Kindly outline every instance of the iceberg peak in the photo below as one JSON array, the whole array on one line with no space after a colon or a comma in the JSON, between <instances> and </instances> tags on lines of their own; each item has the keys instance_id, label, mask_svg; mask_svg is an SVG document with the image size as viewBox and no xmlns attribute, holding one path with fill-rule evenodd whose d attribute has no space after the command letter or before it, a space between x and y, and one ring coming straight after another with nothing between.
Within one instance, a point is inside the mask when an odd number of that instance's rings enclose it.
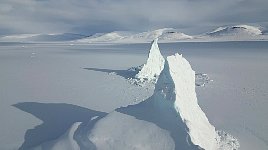
<instances>
[{"instance_id":1,"label":"iceberg peak","mask_svg":"<svg viewBox=\"0 0 268 150\"><path fill-rule=\"evenodd\" d=\"M164 64L165 60L161 53L157 42L158 42L158 38L156 38L152 43L151 48L149 52L147 61L139 72L135 77L142 80L147 80L151 81L152 80L156 80L157 78L160 74L164 67Z\"/></svg>"}]
</instances>

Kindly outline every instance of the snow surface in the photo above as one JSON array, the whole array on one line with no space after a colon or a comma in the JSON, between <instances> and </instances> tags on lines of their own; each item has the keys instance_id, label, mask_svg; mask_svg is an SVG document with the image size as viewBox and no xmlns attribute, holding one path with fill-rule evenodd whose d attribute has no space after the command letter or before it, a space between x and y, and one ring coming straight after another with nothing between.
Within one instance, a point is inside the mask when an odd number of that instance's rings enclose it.
<instances>
[{"instance_id":1,"label":"snow surface","mask_svg":"<svg viewBox=\"0 0 268 150\"><path fill-rule=\"evenodd\" d=\"M151 48L149 52L148 57L146 64L144 64L142 68L139 72L135 77L140 80L143 81L145 80L150 81L156 80L160 74L163 69L165 60L160 51L158 45L157 40L158 42L158 38L152 42Z\"/></svg>"}]
</instances>

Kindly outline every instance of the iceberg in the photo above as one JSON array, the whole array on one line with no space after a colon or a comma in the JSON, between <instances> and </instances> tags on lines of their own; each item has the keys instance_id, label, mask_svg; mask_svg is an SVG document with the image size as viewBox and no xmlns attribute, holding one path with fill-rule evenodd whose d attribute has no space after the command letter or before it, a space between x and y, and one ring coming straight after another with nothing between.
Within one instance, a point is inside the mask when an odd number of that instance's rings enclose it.
<instances>
[{"instance_id":1,"label":"iceberg","mask_svg":"<svg viewBox=\"0 0 268 150\"><path fill-rule=\"evenodd\" d=\"M205 114L199 106L198 103L195 90L195 73L192 69L188 61L179 54L175 54L174 56L169 56L166 61L164 69L161 74L156 85L155 93L154 95L155 99L160 99L170 101L174 103L174 107L178 114L181 118L188 128L188 133L190 137L193 144L197 145L204 149L209 150L214 150L218 148L217 140L217 133L214 126L210 124Z\"/></svg>"},{"instance_id":2,"label":"iceberg","mask_svg":"<svg viewBox=\"0 0 268 150\"><path fill-rule=\"evenodd\" d=\"M207 117L198 104L198 102L195 90L195 71L192 70L191 66L187 60L179 54L175 54L175 55L167 57L164 68L159 77L155 87L155 91L153 96L156 101L160 101L162 100L170 102L187 127L188 129L188 133L193 144L197 145L203 149L208 150L231 150L238 149L240 146L238 140L226 133L222 131L216 131L215 126L211 125Z\"/></svg>"},{"instance_id":3,"label":"iceberg","mask_svg":"<svg viewBox=\"0 0 268 150\"><path fill-rule=\"evenodd\" d=\"M217 131L213 125L209 121L205 114L198 104L195 88L195 71L193 71L188 61L182 56L182 55L177 54L167 57L164 64L164 67L156 83L154 93L151 97L138 104L120 108L115 110L118 112L133 116L138 119L150 122L169 132L175 143L175 150L181 150L179 149L190 150L200 149L211 150L234 150L239 148L239 143L237 139L222 131Z\"/></svg>"},{"instance_id":4,"label":"iceberg","mask_svg":"<svg viewBox=\"0 0 268 150\"><path fill-rule=\"evenodd\" d=\"M152 42L151 48L149 52L148 58L146 63L135 77L138 79L140 79L142 81L147 80L152 81L157 79L157 78L160 74L163 69L165 60L160 51L157 42L158 42L158 38Z\"/></svg>"},{"instance_id":5,"label":"iceberg","mask_svg":"<svg viewBox=\"0 0 268 150\"><path fill-rule=\"evenodd\" d=\"M199 106L195 89L195 71L193 71L189 62L179 54L172 55L164 59L159 50L156 39L152 44L147 63L143 67L137 76L143 79L157 79L153 95L149 98L137 104L119 108L109 114L103 118L96 120L96 123L88 128L80 128L79 123L74 124L67 133L57 140L41 145L40 149L47 150L62 149L79 150L84 139L80 138L73 139L75 132L77 137L83 137L78 134L87 133L86 141L92 144L90 149L114 149L118 150L131 149L143 149L152 150L157 149L174 150L195 150L199 149L212 150L237 150L240 146L238 140L223 131L217 131L215 127L210 123L206 115Z\"/></svg>"}]
</instances>

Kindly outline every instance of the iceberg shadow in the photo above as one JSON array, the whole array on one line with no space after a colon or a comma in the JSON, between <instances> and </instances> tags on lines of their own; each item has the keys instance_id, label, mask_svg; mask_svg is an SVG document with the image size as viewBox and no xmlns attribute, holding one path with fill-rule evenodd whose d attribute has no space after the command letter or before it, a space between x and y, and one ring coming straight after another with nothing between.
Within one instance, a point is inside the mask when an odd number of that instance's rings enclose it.
<instances>
[{"instance_id":1,"label":"iceberg shadow","mask_svg":"<svg viewBox=\"0 0 268 150\"><path fill-rule=\"evenodd\" d=\"M131 69L125 70L116 70L108 69L92 68L83 68L83 69L95 71L100 72L109 73L107 74L114 73L117 75L122 77L126 79L135 78L135 75L140 71L138 70L129 70Z\"/></svg>"},{"instance_id":2,"label":"iceberg shadow","mask_svg":"<svg viewBox=\"0 0 268 150\"><path fill-rule=\"evenodd\" d=\"M48 103L26 102L21 103L11 105L23 111L31 114L39 119L43 121L43 123L34 127L33 129L28 129L25 134L24 142L18 150L27 150L34 147L39 145L47 141L51 141L57 139L62 135L76 122L82 122L81 128L87 127L88 128L92 128L97 121L107 115L107 113L93 110L74 105L62 103ZM85 141L83 142L89 145L92 144L90 141ZM83 144L84 143L78 143L82 148L85 146L79 144ZM98 118L93 119L91 118L98 116ZM76 139L75 134L73 139Z\"/></svg>"},{"instance_id":3,"label":"iceberg shadow","mask_svg":"<svg viewBox=\"0 0 268 150\"><path fill-rule=\"evenodd\" d=\"M167 105L164 101L160 101L156 99L153 96L138 104L134 105L130 105L126 107L122 107L115 110L121 113L135 117L137 119L147 121L152 123L156 125L162 129L167 130L174 141L175 145L175 150L195 150L202 149L198 146L193 144L188 134L188 130L187 126L183 122L181 118L178 114L175 109L170 108L170 105Z\"/></svg>"}]
</instances>

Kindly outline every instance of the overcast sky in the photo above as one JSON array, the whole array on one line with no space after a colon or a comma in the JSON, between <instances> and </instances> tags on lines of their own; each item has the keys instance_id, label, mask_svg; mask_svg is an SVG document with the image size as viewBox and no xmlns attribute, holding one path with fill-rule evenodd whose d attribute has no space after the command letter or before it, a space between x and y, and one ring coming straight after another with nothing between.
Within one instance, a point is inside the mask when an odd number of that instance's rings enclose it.
<instances>
[{"instance_id":1,"label":"overcast sky","mask_svg":"<svg viewBox=\"0 0 268 150\"><path fill-rule=\"evenodd\" d=\"M190 34L194 34L208 31L216 27L224 25L247 24L257 24L265 26L268 24L268 0L0 0L0 34L31 33L54 33L69 32L86 34L90 34L98 32L107 32L117 30L122 30L145 31L159 28L168 27L178 28L183 32Z\"/></svg>"}]
</instances>

